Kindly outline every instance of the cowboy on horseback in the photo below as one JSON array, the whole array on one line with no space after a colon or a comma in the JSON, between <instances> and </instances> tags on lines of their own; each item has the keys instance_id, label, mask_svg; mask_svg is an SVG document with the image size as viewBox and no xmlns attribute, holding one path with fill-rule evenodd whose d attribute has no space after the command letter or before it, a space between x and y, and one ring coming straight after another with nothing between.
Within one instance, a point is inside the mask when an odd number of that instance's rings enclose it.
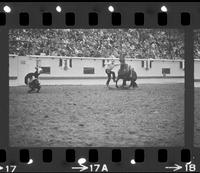
<instances>
[{"instance_id":1,"label":"cowboy on horseback","mask_svg":"<svg viewBox=\"0 0 200 173\"><path fill-rule=\"evenodd\" d=\"M121 56L119 60L120 62L120 68L119 73L124 74L130 75L130 70L131 72L130 68L132 68L127 64L126 64L124 56Z\"/></svg>"},{"instance_id":2,"label":"cowboy on horseback","mask_svg":"<svg viewBox=\"0 0 200 173\"><path fill-rule=\"evenodd\" d=\"M119 60L120 62L120 68L118 73L121 75L127 76L131 77L131 66L130 66L127 64L126 64L124 56L121 56ZM126 86L126 82L127 81L123 80L123 86Z\"/></svg>"}]
</instances>

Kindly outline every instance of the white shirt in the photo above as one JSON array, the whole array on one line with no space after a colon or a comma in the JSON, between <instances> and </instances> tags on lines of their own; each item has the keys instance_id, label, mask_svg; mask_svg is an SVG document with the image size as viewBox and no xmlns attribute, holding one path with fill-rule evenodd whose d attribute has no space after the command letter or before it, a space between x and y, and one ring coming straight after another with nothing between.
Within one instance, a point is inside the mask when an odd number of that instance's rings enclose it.
<instances>
[{"instance_id":1,"label":"white shirt","mask_svg":"<svg viewBox=\"0 0 200 173\"><path fill-rule=\"evenodd\" d=\"M116 66L113 62L109 61L109 62L104 64L106 64L106 67L105 67L107 70L111 70Z\"/></svg>"},{"instance_id":2,"label":"white shirt","mask_svg":"<svg viewBox=\"0 0 200 173\"><path fill-rule=\"evenodd\" d=\"M114 67L120 65L120 63L116 63L111 61L113 60L109 60L109 62L105 63L106 67L105 66L106 69L111 71L111 69L112 71ZM108 58L116 59L114 55L112 55Z\"/></svg>"}]
</instances>

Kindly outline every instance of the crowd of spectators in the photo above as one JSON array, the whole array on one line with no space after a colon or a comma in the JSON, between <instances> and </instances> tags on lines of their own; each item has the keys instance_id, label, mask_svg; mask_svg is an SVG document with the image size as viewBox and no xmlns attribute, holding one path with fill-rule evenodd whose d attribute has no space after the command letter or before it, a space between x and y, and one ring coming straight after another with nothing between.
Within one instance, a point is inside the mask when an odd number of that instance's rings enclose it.
<instances>
[{"instance_id":1,"label":"crowd of spectators","mask_svg":"<svg viewBox=\"0 0 200 173\"><path fill-rule=\"evenodd\" d=\"M19 55L38 55L43 54L47 55L85 57L108 57L111 53L118 57L122 55L128 58L133 58L174 59L180 59L184 58L184 35L182 31L171 29L129 29L13 29L9 31L9 53Z\"/></svg>"},{"instance_id":2,"label":"crowd of spectators","mask_svg":"<svg viewBox=\"0 0 200 173\"><path fill-rule=\"evenodd\" d=\"M200 59L200 30L195 30L194 35L194 58L196 59Z\"/></svg>"}]
</instances>

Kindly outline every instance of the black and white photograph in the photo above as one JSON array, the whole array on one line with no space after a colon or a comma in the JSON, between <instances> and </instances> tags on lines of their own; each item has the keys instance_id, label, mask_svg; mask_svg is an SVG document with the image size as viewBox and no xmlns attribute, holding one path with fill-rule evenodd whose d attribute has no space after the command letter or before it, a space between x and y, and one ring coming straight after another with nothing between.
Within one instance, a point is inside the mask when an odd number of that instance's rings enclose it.
<instances>
[{"instance_id":1,"label":"black and white photograph","mask_svg":"<svg viewBox=\"0 0 200 173\"><path fill-rule=\"evenodd\" d=\"M195 121L194 130L194 146L199 147L200 147L200 30L195 30L194 33L194 88L194 110Z\"/></svg>"},{"instance_id":2,"label":"black and white photograph","mask_svg":"<svg viewBox=\"0 0 200 173\"><path fill-rule=\"evenodd\" d=\"M14 147L175 147L184 146L184 84L185 80L184 41L184 31L177 29L136 29L129 29L9 29L9 146ZM199 74L200 64L200 31L195 43L196 49L195 71L196 83L195 91L196 143L200 147L200 109L200 89L198 85L200 78Z\"/></svg>"}]
</instances>

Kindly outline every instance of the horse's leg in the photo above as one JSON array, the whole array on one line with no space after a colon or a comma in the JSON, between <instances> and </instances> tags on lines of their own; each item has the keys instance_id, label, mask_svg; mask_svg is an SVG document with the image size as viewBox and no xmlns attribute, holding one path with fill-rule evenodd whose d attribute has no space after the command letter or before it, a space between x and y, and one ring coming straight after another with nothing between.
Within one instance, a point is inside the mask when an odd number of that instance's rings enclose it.
<instances>
[{"instance_id":1,"label":"horse's leg","mask_svg":"<svg viewBox=\"0 0 200 173\"><path fill-rule=\"evenodd\" d=\"M126 86L126 80L124 78L123 82L122 87Z\"/></svg>"},{"instance_id":2,"label":"horse's leg","mask_svg":"<svg viewBox=\"0 0 200 173\"><path fill-rule=\"evenodd\" d=\"M37 92L38 94L41 88L41 86L39 84L37 88Z\"/></svg>"},{"instance_id":3,"label":"horse's leg","mask_svg":"<svg viewBox=\"0 0 200 173\"><path fill-rule=\"evenodd\" d=\"M131 80L129 87L129 89L132 85L133 87L133 81Z\"/></svg>"},{"instance_id":4,"label":"horse's leg","mask_svg":"<svg viewBox=\"0 0 200 173\"><path fill-rule=\"evenodd\" d=\"M136 82L133 80L133 86L132 84L133 88L135 87L138 87Z\"/></svg>"},{"instance_id":5,"label":"horse's leg","mask_svg":"<svg viewBox=\"0 0 200 173\"><path fill-rule=\"evenodd\" d=\"M107 73L108 77L106 84L108 87L111 79L111 73Z\"/></svg>"},{"instance_id":6,"label":"horse's leg","mask_svg":"<svg viewBox=\"0 0 200 173\"><path fill-rule=\"evenodd\" d=\"M116 78L115 80L116 76L115 78L115 72L114 71L110 72L112 73L113 82L115 82Z\"/></svg>"},{"instance_id":7,"label":"horse's leg","mask_svg":"<svg viewBox=\"0 0 200 173\"><path fill-rule=\"evenodd\" d=\"M125 85L126 87L126 81L127 80L123 79L122 85L122 89Z\"/></svg>"},{"instance_id":8,"label":"horse's leg","mask_svg":"<svg viewBox=\"0 0 200 173\"><path fill-rule=\"evenodd\" d=\"M118 85L117 85L119 78L117 76L116 84L116 88L118 88Z\"/></svg>"},{"instance_id":9,"label":"horse's leg","mask_svg":"<svg viewBox=\"0 0 200 173\"><path fill-rule=\"evenodd\" d=\"M134 80L134 85L137 89L138 86L136 82Z\"/></svg>"}]
</instances>

